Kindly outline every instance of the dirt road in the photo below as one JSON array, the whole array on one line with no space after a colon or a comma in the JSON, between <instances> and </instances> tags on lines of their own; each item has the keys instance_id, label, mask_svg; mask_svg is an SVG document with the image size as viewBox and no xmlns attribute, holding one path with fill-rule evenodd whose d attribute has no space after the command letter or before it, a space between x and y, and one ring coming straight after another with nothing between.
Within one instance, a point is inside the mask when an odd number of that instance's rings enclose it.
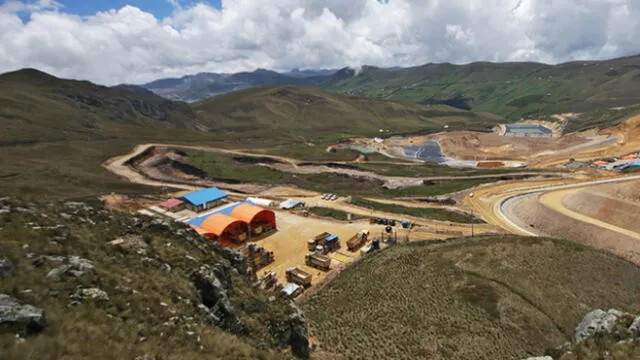
<instances>
[{"instance_id":1,"label":"dirt road","mask_svg":"<svg viewBox=\"0 0 640 360\"><path fill-rule=\"evenodd\" d=\"M610 251L640 264L640 234L629 229L614 225L567 208L563 202L564 198L583 189L604 184L612 184L640 180L640 175L585 181L570 181L562 182L554 181L521 183L516 187L512 184L489 186L475 190L473 199L467 196L463 202L463 206L480 214L486 221L512 233L525 236L550 236L568 239Z\"/></svg>"}]
</instances>

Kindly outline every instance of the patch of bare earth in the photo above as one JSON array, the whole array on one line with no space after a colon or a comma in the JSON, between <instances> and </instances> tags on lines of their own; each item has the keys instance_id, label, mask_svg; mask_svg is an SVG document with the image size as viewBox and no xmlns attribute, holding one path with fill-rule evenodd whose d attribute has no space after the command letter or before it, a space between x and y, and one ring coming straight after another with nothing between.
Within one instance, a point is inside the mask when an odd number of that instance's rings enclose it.
<instances>
[{"instance_id":1,"label":"patch of bare earth","mask_svg":"<svg viewBox=\"0 0 640 360\"><path fill-rule=\"evenodd\" d=\"M429 136L429 138L438 142L446 155L456 159L477 160L526 160L533 154L545 151L558 151L572 146L576 146L587 142L590 140L578 134L572 134L558 138L511 137L507 137L492 133L485 133L466 131L457 131L453 132L441 133Z\"/></svg>"},{"instance_id":2,"label":"patch of bare earth","mask_svg":"<svg viewBox=\"0 0 640 360\"><path fill-rule=\"evenodd\" d=\"M553 210L540 203L538 195L530 195L509 201L504 206L504 211L507 216L522 227L530 229L542 235L570 240L578 243L609 251L640 265L640 249L635 238L569 217Z\"/></svg>"},{"instance_id":3,"label":"patch of bare earth","mask_svg":"<svg viewBox=\"0 0 640 360\"><path fill-rule=\"evenodd\" d=\"M622 228L631 230L640 233L640 221L638 221L640 216L640 181L636 181L625 183L600 185L582 190L568 196L563 199L563 205L572 210Z\"/></svg>"}]
</instances>

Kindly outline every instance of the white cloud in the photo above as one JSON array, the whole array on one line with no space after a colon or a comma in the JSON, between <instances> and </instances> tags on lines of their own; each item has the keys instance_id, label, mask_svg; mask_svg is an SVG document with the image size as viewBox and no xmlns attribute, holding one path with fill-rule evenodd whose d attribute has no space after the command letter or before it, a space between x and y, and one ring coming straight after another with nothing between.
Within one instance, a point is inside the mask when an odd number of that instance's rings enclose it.
<instances>
[{"instance_id":1,"label":"white cloud","mask_svg":"<svg viewBox=\"0 0 640 360\"><path fill-rule=\"evenodd\" d=\"M251 0L226 0L222 11L202 3L186 6L175 0L166 0L174 5L174 14L162 20L131 6L81 17L65 13L56 1L40 0L28 3L9 1L0 6L0 72L26 67L35 67L62 77L81 78L105 84L146 82L157 78L204 71L231 72L261 68L281 69L300 68L332 68L366 65L389 66L408 66L431 62L451 62L527 60L552 63L580 59L600 59L640 53L640 1L634 0L391 0L386 3L375 0L273 0L266 2ZM16 15L20 12L31 12L31 20L25 23Z\"/></svg>"}]
</instances>

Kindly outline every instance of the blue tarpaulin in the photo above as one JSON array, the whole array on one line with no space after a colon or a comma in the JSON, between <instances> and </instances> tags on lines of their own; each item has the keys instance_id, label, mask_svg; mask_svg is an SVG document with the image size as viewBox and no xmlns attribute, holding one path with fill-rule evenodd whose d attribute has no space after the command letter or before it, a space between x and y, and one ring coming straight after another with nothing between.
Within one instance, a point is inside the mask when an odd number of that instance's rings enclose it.
<instances>
[{"instance_id":1,"label":"blue tarpaulin","mask_svg":"<svg viewBox=\"0 0 640 360\"><path fill-rule=\"evenodd\" d=\"M205 219L212 215L220 213L231 217L231 212L240 205L245 204L249 204L254 205L252 202L247 200L247 201L240 202L229 205L222 208L217 209L195 218L190 220L185 223L197 226L201 226Z\"/></svg>"}]
</instances>

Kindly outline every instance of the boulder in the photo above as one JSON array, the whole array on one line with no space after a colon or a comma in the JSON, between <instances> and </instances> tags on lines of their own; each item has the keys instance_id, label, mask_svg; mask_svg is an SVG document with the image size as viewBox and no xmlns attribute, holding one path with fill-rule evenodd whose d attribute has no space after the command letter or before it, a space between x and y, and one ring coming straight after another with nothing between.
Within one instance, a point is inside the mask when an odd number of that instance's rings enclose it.
<instances>
[{"instance_id":1,"label":"boulder","mask_svg":"<svg viewBox=\"0 0 640 360\"><path fill-rule=\"evenodd\" d=\"M0 257L0 279L7 278L11 277L13 275L14 267L13 263L8 259L8 258Z\"/></svg>"},{"instance_id":2,"label":"boulder","mask_svg":"<svg viewBox=\"0 0 640 360\"><path fill-rule=\"evenodd\" d=\"M632 323L628 329L629 332L634 336L640 336L640 316L637 316Z\"/></svg>"},{"instance_id":3,"label":"boulder","mask_svg":"<svg viewBox=\"0 0 640 360\"><path fill-rule=\"evenodd\" d=\"M83 273L93 272L95 269L95 267L91 261L86 259L81 258L78 256L71 256L68 260L69 264L76 270Z\"/></svg>"},{"instance_id":4,"label":"boulder","mask_svg":"<svg viewBox=\"0 0 640 360\"><path fill-rule=\"evenodd\" d=\"M75 291L70 297L72 299L78 301L88 300L92 300L98 302L106 302L110 300L108 294L104 291L98 288L83 288Z\"/></svg>"},{"instance_id":5,"label":"boulder","mask_svg":"<svg viewBox=\"0 0 640 360\"><path fill-rule=\"evenodd\" d=\"M237 316L229 298L228 292L231 288L231 282L230 275L225 275L225 271L219 267L212 267L208 265L203 265L191 275L191 279L195 286L199 291L202 303L199 308L213 324L225 330L235 333L243 333L247 330L244 325Z\"/></svg>"},{"instance_id":6,"label":"boulder","mask_svg":"<svg viewBox=\"0 0 640 360\"><path fill-rule=\"evenodd\" d=\"M0 327L8 326L12 330L20 332L23 335L31 335L42 331L47 325L46 318L44 310L35 307L30 305L23 305L16 299L10 296L4 294L0 294Z\"/></svg>"},{"instance_id":7,"label":"boulder","mask_svg":"<svg viewBox=\"0 0 640 360\"><path fill-rule=\"evenodd\" d=\"M91 273L95 271L95 267L91 261L77 256L72 256L67 259L68 263L55 268L49 271L47 278L54 280L59 280L65 275L71 275L76 277L80 277L86 274ZM60 257L45 257L49 262L53 258L57 259ZM64 258L61 259L64 261Z\"/></svg>"},{"instance_id":8,"label":"boulder","mask_svg":"<svg viewBox=\"0 0 640 360\"><path fill-rule=\"evenodd\" d=\"M574 336L576 342L580 342L597 334L609 334L614 328L618 319L625 314L618 310L612 309L605 311L597 309L590 312L585 316L580 324L576 327Z\"/></svg>"},{"instance_id":9,"label":"boulder","mask_svg":"<svg viewBox=\"0 0 640 360\"><path fill-rule=\"evenodd\" d=\"M51 270L47 273L46 278L56 281L60 280L63 276L69 272L72 268L70 265L62 265L58 267Z\"/></svg>"},{"instance_id":10,"label":"boulder","mask_svg":"<svg viewBox=\"0 0 640 360\"><path fill-rule=\"evenodd\" d=\"M287 320L275 320L270 322L268 329L277 346L283 348L290 346L294 354L298 357L305 358L309 358L309 341L307 327L307 323L301 310L292 301L290 304L293 311Z\"/></svg>"}]
</instances>

